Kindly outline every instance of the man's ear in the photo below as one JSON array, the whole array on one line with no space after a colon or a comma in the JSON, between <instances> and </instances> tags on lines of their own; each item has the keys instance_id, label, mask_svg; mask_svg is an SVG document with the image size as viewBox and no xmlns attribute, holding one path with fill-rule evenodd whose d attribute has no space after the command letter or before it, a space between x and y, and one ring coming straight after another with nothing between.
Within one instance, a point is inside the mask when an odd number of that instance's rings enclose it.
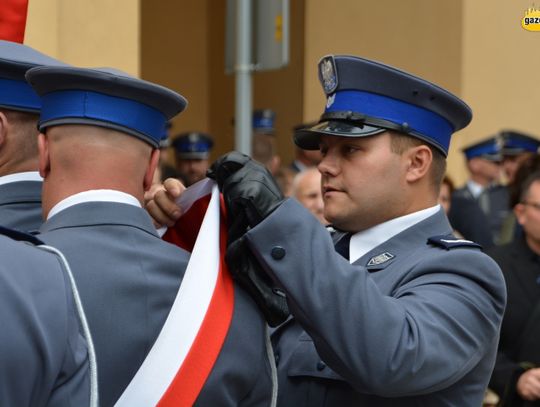
<instances>
[{"instance_id":1,"label":"man's ear","mask_svg":"<svg viewBox=\"0 0 540 407\"><path fill-rule=\"evenodd\" d=\"M524 215L525 209L526 209L524 204L520 203L518 203L513 209L513 211L516 217L517 222L518 222L522 227L526 220Z\"/></svg>"},{"instance_id":2,"label":"man's ear","mask_svg":"<svg viewBox=\"0 0 540 407\"><path fill-rule=\"evenodd\" d=\"M154 149L151 154L145 174L143 182L144 191L149 190L152 185L154 173L159 163L160 151L159 149Z\"/></svg>"},{"instance_id":3,"label":"man's ear","mask_svg":"<svg viewBox=\"0 0 540 407\"><path fill-rule=\"evenodd\" d=\"M405 154L407 168L406 177L407 182L415 182L425 177L431 167L433 160L433 154L430 148L425 145L421 145L408 149Z\"/></svg>"},{"instance_id":4,"label":"man's ear","mask_svg":"<svg viewBox=\"0 0 540 407\"><path fill-rule=\"evenodd\" d=\"M46 178L46 177L50 171L50 166L49 145L49 141L45 133L39 133L38 138L39 162L39 172L42 178Z\"/></svg>"},{"instance_id":5,"label":"man's ear","mask_svg":"<svg viewBox=\"0 0 540 407\"><path fill-rule=\"evenodd\" d=\"M2 149L6 142L8 129L8 121L7 117L4 113L0 111L0 149Z\"/></svg>"}]
</instances>

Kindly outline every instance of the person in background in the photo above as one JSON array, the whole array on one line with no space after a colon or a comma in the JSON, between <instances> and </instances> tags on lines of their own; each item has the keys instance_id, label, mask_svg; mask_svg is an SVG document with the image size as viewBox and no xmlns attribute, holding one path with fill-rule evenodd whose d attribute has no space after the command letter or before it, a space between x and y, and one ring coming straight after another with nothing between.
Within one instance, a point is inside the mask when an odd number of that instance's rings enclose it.
<instances>
[{"instance_id":1,"label":"person in background","mask_svg":"<svg viewBox=\"0 0 540 407\"><path fill-rule=\"evenodd\" d=\"M327 225L328 223L324 217L324 203L322 198L321 185L321 174L315 166L298 173L293 180L292 189L292 196L314 215L323 225Z\"/></svg>"},{"instance_id":2,"label":"person in background","mask_svg":"<svg viewBox=\"0 0 540 407\"><path fill-rule=\"evenodd\" d=\"M277 152L274 123L275 119L275 112L269 109L261 109L253 111L252 131L253 129L252 144L252 158L261 163L275 176L281 167L281 160Z\"/></svg>"},{"instance_id":3,"label":"person in background","mask_svg":"<svg viewBox=\"0 0 540 407\"><path fill-rule=\"evenodd\" d=\"M292 190L293 186L293 182L296 174L290 167L281 166L276 173L274 177L282 193L286 197L291 197L293 192Z\"/></svg>"},{"instance_id":4,"label":"person in background","mask_svg":"<svg viewBox=\"0 0 540 407\"><path fill-rule=\"evenodd\" d=\"M540 238L540 167L531 165L528 171L520 169L515 179L520 182L518 201L513 210L523 233L511 243L490 249L487 253L498 263L502 270L506 281L508 299L501 330L497 359L490 383L490 388L497 392L502 399L502 405L506 407L525 407L540 406Z\"/></svg>"},{"instance_id":5,"label":"person in background","mask_svg":"<svg viewBox=\"0 0 540 407\"><path fill-rule=\"evenodd\" d=\"M532 155L538 154L540 146L540 140L530 135L513 130L504 130L499 133L502 146L501 152L502 158L502 167L506 177L508 184L512 184L516 173L520 165Z\"/></svg>"},{"instance_id":6,"label":"person in background","mask_svg":"<svg viewBox=\"0 0 540 407\"><path fill-rule=\"evenodd\" d=\"M465 186L454 191L449 217L450 222L465 238L480 244L485 248L490 247L498 241L501 226L508 212L508 197L506 188L499 184L501 155L500 144L495 136L464 148L463 152L467 161L467 167L470 177Z\"/></svg>"},{"instance_id":7,"label":"person in background","mask_svg":"<svg viewBox=\"0 0 540 407\"><path fill-rule=\"evenodd\" d=\"M509 208L512 210L519 201L519 194L520 184L523 180L516 181L516 175L519 169L523 165L528 166L532 163L531 158L537 156L540 145L540 141L534 137L514 131L506 130L500 133L502 147L503 167L508 183L507 187L509 192ZM499 244L503 245L512 242L515 238L519 237L522 232L520 225L516 220L515 213L511 210L505 219L501 227Z\"/></svg>"},{"instance_id":8,"label":"person in background","mask_svg":"<svg viewBox=\"0 0 540 407\"><path fill-rule=\"evenodd\" d=\"M161 138L159 147L160 151L160 157L159 164L155 171L154 176L153 183L159 183L163 182L166 178L179 178L176 168L169 164L169 153L171 145L169 134L171 126L172 126L170 121L167 121L164 131L162 139Z\"/></svg>"},{"instance_id":9,"label":"person in background","mask_svg":"<svg viewBox=\"0 0 540 407\"><path fill-rule=\"evenodd\" d=\"M175 152L176 166L179 178L184 184L187 187L205 178L209 165L209 156L214 144L210 135L205 133L193 131L193 132L182 133L176 136L172 142L172 146Z\"/></svg>"},{"instance_id":10,"label":"person in background","mask_svg":"<svg viewBox=\"0 0 540 407\"><path fill-rule=\"evenodd\" d=\"M447 175L445 175L442 181L439 193L438 201L441 206L444 210L447 215L450 209L452 196L455 189L454 184L450 177Z\"/></svg>"},{"instance_id":11,"label":"person in background","mask_svg":"<svg viewBox=\"0 0 540 407\"><path fill-rule=\"evenodd\" d=\"M295 145L295 158L291 164L290 163L290 167L296 174L311 167L316 167L321 160L321 156L320 151L316 150L305 150ZM306 128L310 128L317 123L304 123L293 127L294 134Z\"/></svg>"},{"instance_id":12,"label":"person in background","mask_svg":"<svg viewBox=\"0 0 540 407\"><path fill-rule=\"evenodd\" d=\"M42 223L41 196L42 180L38 172L37 123L41 106L41 102L38 96L26 82L24 76L27 70L33 67L44 65L59 66L64 64L37 51L27 46L7 41L0 41L0 81L1 85L0 100L0 225L28 232L37 231Z\"/></svg>"}]
</instances>

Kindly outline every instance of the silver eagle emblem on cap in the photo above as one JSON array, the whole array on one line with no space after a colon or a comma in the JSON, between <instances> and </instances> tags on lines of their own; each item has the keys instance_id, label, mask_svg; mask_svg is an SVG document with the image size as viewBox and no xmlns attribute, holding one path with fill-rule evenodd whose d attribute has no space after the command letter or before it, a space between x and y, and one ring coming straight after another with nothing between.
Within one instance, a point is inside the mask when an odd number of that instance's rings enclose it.
<instances>
[{"instance_id":1,"label":"silver eagle emblem on cap","mask_svg":"<svg viewBox=\"0 0 540 407\"><path fill-rule=\"evenodd\" d=\"M337 89L338 83L337 73L336 68L335 61L333 56L325 56L319 63L319 79L323 87L325 93L328 94L333 93Z\"/></svg>"},{"instance_id":2,"label":"silver eagle emblem on cap","mask_svg":"<svg viewBox=\"0 0 540 407\"><path fill-rule=\"evenodd\" d=\"M384 253L378 255L371 258L368 263L367 266L374 266L382 264L394 258L396 256L388 252L384 252Z\"/></svg>"}]
</instances>

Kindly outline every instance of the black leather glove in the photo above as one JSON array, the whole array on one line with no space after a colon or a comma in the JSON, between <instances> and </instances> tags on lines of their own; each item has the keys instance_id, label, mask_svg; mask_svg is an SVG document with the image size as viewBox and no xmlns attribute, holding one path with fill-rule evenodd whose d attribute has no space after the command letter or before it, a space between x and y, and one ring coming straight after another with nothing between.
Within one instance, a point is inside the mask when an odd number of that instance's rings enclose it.
<instances>
[{"instance_id":1,"label":"black leather glove","mask_svg":"<svg viewBox=\"0 0 540 407\"><path fill-rule=\"evenodd\" d=\"M272 327L276 327L287 319L289 312L285 293L281 290L275 287L270 278L266 273L249 248L246 241L245 237L241 237L229 245L226 256L226 260L234 279L249 293L261 311L268 324Z\"/></svg>"},{"instance_id":2,"label":"black leather glove","mask_svg":"<svg viewBox=\"0 0 540 407\"><path fill-rule=\"evenodd\" d=\"M283 196L276 182L268 170L261 164L255 161L248 156L238 152L233 151L219 158L210 168L207 173L208 177L216 180L223 195L227 207L229 220L229 242L234 241L244 235L247 230L257 225L283 202Z\"/></svg>"},{"instance_id":3,"label":"black leather glove","mask_svg":"<svg viewBox=\"0 0 540 407\"><path fill-rule=\"evenodd\" d=\"M259 223L283 202L283 197L278 186L267 169L246 155L236 152L231 152L219 158L208 171L207 176L217 181L219 188L223 195L227 209L229 225L228 232L228 245L226 260L233 277L252 297L261 310L266 320L270 326L277 326L287 318L289 313L285 295L281 290L275 288L271 280L247 245L244 235L248 230Z\"/></svg>"}]
</instances>

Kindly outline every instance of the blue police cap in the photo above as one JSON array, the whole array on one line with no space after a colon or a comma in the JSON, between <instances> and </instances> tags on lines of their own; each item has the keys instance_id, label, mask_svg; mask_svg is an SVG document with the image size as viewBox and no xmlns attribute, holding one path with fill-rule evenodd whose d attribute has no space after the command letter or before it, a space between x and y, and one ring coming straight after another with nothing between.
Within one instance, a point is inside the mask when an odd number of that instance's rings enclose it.
<instances>
[{"instance_id":1,"label":"blue police cap","mask_svg":"<svg viewBox=\"0 0 540 407\"><path fill-rule=\"evenodd\" d=\"M540 148L540 140L532 136L519 132L511 130L502 130L499 134L500 139L501 137L502 148L501 152L503 156L512 156L521 154L527 152L538 153Z\"/></svg>"},{"instance_id":2,"label":"blue police cap","mask_svg":"<svg viewBox=\"0 0 540 407\"><path fill-rule=\"evenodd\" d=\"M200 132L189 132L177 135L172 144L172 145L175 150L177 157L184 159L207 159L213 146L213 140L208 134Z\"/></svg>"},{"instance_id":3,"label":"blue police cap","mask_svg":"<svg viewBox=\"0 0 540 407\"><path fill-rule=\"evenodd\" d=\"M167 121L162 131L162 135L159 144L160 149L162 149L170 147L170 145L169 132L173 124L169 121Z\"/></svg>"},{"instance_id":4,"label":"blue police cap","mask_svg":"<svg viewBox=\"0 0 540 407\"><path fill-rule=\"evenodd\" d=\"M39 112L41 108L41 102L39 97L29 84L25 81L25 73L31 68L44 65L55 66L67 66L67 65L53 58L47 56L27 46L21 44L8 41L0 40L0 107L6 108L12 110L35 113Z\"/></svg>"},{"instance_id":5,"label":"blue police cap","mask_svg":"<svg viewBox=\"0 0 540 407\"><path fill-rule=\"evenodd\" d=\"M481 141L477 143L470 145L462 149L462 150L465 155L467 160L477 157L492 161L500 161L502 157L501 154L501 146L500 138L495 136Z\"/></svg>"},{"instance_id":6,"label":"blue police cap","mask_svg":"<svg viewBox=\"0 0 540 407\"><path fill-rule=\"evenodd\" d=\"M261 109L253 111L253 120L252 127L255 132L266 133L273 133L275 129L274 128L275 112L270 109Z\"/></svg>"},{"instance_id":7,"label":"blue police cap","mask_svg":"<svg viewBox=\"0 0 540 407\"><path fill-rule=\"evenodd\" d=\"M136 137L157 148L163 135L167 120L184 110L187 104L186 99L177 93L159 85L135 78L121 71L110 68L38 67L29 70L26 75L27 80L42 99L42 109L39 124L40 132L51 126L71 124L91 125L113 129Z\"/></svg>"},{"instance_id":8,"label":"blue police cap","mask_svg":"<svg viewBox=\"0 0 540 407\"><path fill-rule=\"evenodd\" d=\"M319 79L327 98L326 108L317 126L298 132L295 136L295 143L300 147L306 149L318 149L320 135L324 134L349 137L366 137L392 130L421 139L434 146L446 156L452 133L465 127L472 120L472 111L462 100L445 90L427 81L387 65L354 56L325 56L319 63Z\"/></svg>"}]
</instances>

